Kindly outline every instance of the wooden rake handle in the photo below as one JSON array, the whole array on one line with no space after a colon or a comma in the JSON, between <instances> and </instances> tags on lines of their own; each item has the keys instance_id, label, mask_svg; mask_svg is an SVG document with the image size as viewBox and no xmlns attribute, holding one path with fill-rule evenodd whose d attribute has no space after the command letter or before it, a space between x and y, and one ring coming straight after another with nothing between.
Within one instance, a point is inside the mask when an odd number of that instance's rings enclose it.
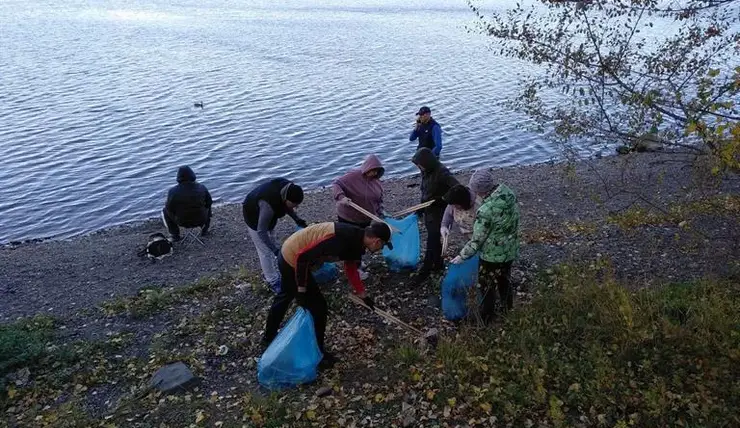
<instances>
[{"instance_id":1,"label":"wooden rake handle","mask_svg":"<svg viewBox=\"0 0 740 428\"><path fill-rule=\"evenodd\" d=\"M383 223L389 226L392 232L399 232L401 231L389 224L384 220L360 206L355 203L350 199L347 204L359 212L363 214L372 220Z\"/></svg>"},{"instance_id":2,"label":"wooden rake handle","mask_svg":"<svg viewBox=\"0 0 740 428\"><path fill-rule=\"evenodd\" d=\"M416 211L430 206L437 201L433 200L422 203L421 203L405 209L394 214L391 216L396 218Z\"/></svg>"},{"instance_id":3,"label":"wooden rake handle","mask_svg":"<svg viewBox=\"0 0 740 428\"><path fill-rule=\"evenodd\" d=\"M408 331L415 333L423 337L424 333L412 326L399 319L387 312L380 309L376 307L372 309L372 311L384 318L402 327ZM354 303L369 309L371 308L365 304L363 300L355 295L350 294L348 296L350 300Z\"/></svg>"}]
</instances>

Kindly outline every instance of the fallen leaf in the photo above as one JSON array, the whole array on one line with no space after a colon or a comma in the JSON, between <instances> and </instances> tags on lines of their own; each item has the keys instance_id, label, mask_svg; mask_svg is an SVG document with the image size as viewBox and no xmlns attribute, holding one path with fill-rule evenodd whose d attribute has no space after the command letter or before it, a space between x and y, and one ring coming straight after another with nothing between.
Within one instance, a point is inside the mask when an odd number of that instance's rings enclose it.
<instances>
[{"instance_id":1,"label":"fallen leaf","mask_svg":"<svg viewBox=\"0 0 740 428\"><path fill-rule=\"evenodd\" d=\"M16 389L11 386L7 391L8 398L13 399L16 395Z\"/></svg>"},{"instance_id":2,"label":"fallen leaf","mask_svg":"<svg viewBox=\"0 0 740 428\"><path fill-rule=\"evenodd\" d=\"M197 410L196 412L195 424L202 422L205 418L204 412L202 410Z\"/></svg>"},{"instance_id":3,"label":"fallen leaf","mask_svg":"<svg viewBox=\"0 0 740 428\"><path fill-rule=\"evenodd\" d=\"M307 420L314 420L316 419L316 415L314 410L308 410L305 414Z\"/></svg>"},{"instance_id":4,"label":"fallen leaf","mask_svg":"<svg viewBox=\"0 0 740 428\"><path fill-rule=\"evenodd\" d=\"M487 403L481 403L480 406L481 409L487 413L490 413L492 409L492 408L491 404Z\"/></svg>"}]
</instances>

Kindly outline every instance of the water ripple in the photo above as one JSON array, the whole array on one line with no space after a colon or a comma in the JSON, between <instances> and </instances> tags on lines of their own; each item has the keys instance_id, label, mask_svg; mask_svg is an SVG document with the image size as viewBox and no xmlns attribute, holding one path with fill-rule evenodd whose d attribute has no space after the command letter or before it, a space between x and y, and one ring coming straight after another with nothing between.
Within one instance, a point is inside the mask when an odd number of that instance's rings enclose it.
<instances>
[{"instance_id":1,"label":"water ripple","mask_svg":"<svg viewBox=\"0 0 740 428\"><path fill-rule=\"evenodd\" d=\"M522 130L523 118L505 108L505 101L515 95L519 65L492 55L481 41L465 33L462 26L473 19L466 11L372 9L250 7L228 0L184 0L173 4L116 0L92 9L85 0L70 0L60 7L41 0L0 3L0 26L3 30L3 48L0 52L0 141L6 152L0 174L0 242L47 236L67 237L158 214L179 165L190 164L218 202L239 202L256 182L272 175L288 176L307 187L324 185L371 153L379 153L391 178L417 172L409 160L416 145L407 140L415 112L423 103L431 106L444 131L443 160L453 169L538 162L553 157L552 149L537 136ZM204 102L204 109L194 107L193 102Z\"/></svg>"}]
</instances>

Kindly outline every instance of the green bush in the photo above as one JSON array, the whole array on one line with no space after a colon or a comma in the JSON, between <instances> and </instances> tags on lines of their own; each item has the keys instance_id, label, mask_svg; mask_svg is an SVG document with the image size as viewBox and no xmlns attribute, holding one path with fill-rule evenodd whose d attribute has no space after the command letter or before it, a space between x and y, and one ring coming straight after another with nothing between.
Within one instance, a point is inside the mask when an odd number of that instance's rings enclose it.
<instances>
[{"instance_id":1,"label":"green bush","mask_svg":"<svg viewBox=\"0 0 740 428\"><path fill-rule=\"evenodd\" d=\"M740 286L734 282L703 281L632 292L611 280L603 269L562 267L532 302L513 311L499 328L488 328L477 335L465 335L438 349L436 360L419 369L426 372L442 370L439 386L443 390L457 384L455 395L473 397L481 415L469 414L465 417L490 415L517 426L525 426L535 421L547 421L546 426L724 426L740 424L736 411L740 405ZM450 378L467 381L463 384L450 382ZM450 357L450 347L454 348L454 362Z\"/></svg>"},{"instance_id":2,"label":"green bush","mask_svg":"<svg viewBox=\"0 0 740 428\"><path fill-rule=\"evenodd\" d=\"M38 361L46 352L46 343L50 337L53 330L53 319L46 317L37 317L32 319L8 325L0 325L0 392L4 391L5 385L4 378L14 370L25 366L29 366Z\"/></svg>"}]
</instances>

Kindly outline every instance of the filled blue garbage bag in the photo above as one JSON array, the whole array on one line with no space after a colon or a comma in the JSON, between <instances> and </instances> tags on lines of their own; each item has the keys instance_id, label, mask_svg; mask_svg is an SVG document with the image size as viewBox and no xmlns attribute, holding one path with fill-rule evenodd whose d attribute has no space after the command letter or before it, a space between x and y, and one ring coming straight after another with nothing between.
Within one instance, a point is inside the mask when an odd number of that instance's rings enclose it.
<instances>
[{"instance_id":1,"label":"filled blue garbage bag","mask_svg":"<svg viewBox=\"0 0 740 428\"><path fill-rule=\"evenodd\" d=\"M323 284L334 281L338 278L339 274L339 270L336 264L337 263L327 262L322 264L319 268L312 270L313 277L317 284ZM301 227L297 227L297 230L301 230Z\"/></svg>"},{"instance_id":2,"label":"filled blue garbage bag","mask_svg":"<svg viewBox=\"0 0 740 428\"><path fill-rule=\"evenodd\" d=\"M308 310L299 307L294 315L282 329L261 357L257 365L259 383L270 389L280 389L310 382L316 379L318 365L323 356L318 347L312 316Z\"/></svg>"},{"instance_id":3,"label":"filled blue garbage bag","mask_svg":"<svg viewBox=\"0 0 740 428\"><path fill-rule=\"evenodd\" d=\"M477 284L479 263L479 255L475 255L459 264L450 264L448 271L442 282L441 290L442 294L442 309L444 317L449 320L459 320L466 316L468 310L467 303L468 290Z\"/></svg>"},{"instance_id":4,"label":"filled blue garbage bag","mask_svg":"<svg viewBox=\"0 0 740 428\"><path fill-rule=\"evenodd\" d=\"M406 269L415 269L419 263L420 253L420 235L417 218L417 214L412 214L400 220L389 218L384 219L387 223L399 230L399 232L394 232L391 237L391 242L393 246L393 251L384 246L383 255L390 270L396 272Z\"/></svg>"},{"instance_id":5,"label":"filled blue garbage bag","mask_svg":"<svg viewBox=\"0 0 740 428\"><path fill-rule=\"evenodd\" d=\"M313 276L317 284L322 284L326 283L331 282L337 279L339 275L339 270L336 264L328 262L323 264L317 269L312 271Z\"/></svg>"}]
</instances>

